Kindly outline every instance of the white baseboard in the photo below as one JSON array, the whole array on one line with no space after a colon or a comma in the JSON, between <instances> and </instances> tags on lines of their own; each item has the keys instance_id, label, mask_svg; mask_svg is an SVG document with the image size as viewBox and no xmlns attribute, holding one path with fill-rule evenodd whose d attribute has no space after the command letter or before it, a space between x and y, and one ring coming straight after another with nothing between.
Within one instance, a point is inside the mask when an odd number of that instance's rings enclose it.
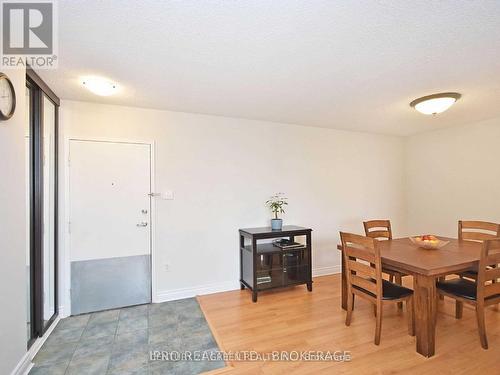
<instances>
[{"instance_id":1,"label":"white baseboard","mask_svg":"<svg viewBox=\"0 0 500 375\"><path fill-rule=\"evenodd\" d=\"M181 299L194 297L198 295L202 295L215 293L229 291L239 289L239 282L231 281L224 282L204 285L188 288L184 288L161 292L157 293L157 294L153 300L153 303L158 303Z\"/></svg>"},{"instance_id":2,"label":"white baseboard","mask_svg":"<svg viewBox=\"0 0 500 375\"><path fill-rule=\"evenodd\" d=\"M23 357L18 364L14 369L10 375L27 375L33 366L32 360L36 355L42 346L60 321L60 317L57 317L46 332L43 337L39 337L32 345L28 351Z\"/></svg>"},{"instance_id":3,"label":"white baseboard","mask_svg":"<svg viewBox=\"0 0 500 375\"><path fill-rule=\"evenodd\" d=\"M333 274L337 274L341 272L341 266L339 265L334 265L336 266L319 267L313 268L312 272L313 276L313 277L329 275Z\"/></svg>"},{"instance_id":4,"label":"white baseboard","mask_svg":"<svg viewBox=\"0 0 500 375\"><path fill-rule=\"evenodd\" d=\"M158 292L153 299L153 303L160 303L175 300L194 297L198 295L203 295L221 292L236 290L240 288L239 282L229 281L224 282L204 285L187 288L182 288L168 291ZM313 269L313 277L341 273L341 265L334 265L336 266L318 267Z\"/></svg>"}]
</instances>

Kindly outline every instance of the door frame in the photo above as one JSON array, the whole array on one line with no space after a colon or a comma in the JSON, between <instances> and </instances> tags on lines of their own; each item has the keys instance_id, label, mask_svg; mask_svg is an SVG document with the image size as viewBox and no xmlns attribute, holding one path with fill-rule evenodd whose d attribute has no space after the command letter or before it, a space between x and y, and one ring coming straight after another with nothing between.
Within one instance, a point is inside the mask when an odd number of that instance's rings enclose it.
<instances>
[{"instance_id":1,"label":"door frame","mask_svg":"<svg viewBox=\"0 0 500 375\"><path fill-rule=\"evenodd\" d=\"M64 305L59 308L61 318L71 316L71 264L70 255L71 251L70 238L70 201L71 197L70 186L70 147L71 141L114 143L148 145L150 148L150 179L151 193L156 192L155 159L155 140L134 140L123 138L97 137L73 137L69 136L64 138L64 154L63 158L64 172L64 219L61 224L63 225L63 235L64 251L60 252L64 273L60 276L60 280L64 280L64 289L62 294ZM156 224L156 201L153 195L150 199L150 252L151 260L150 264L151 270L151 303L156 302L157 289L156 284L155 260L156 260L155 242Z\"/></svg>"}]
</instances>

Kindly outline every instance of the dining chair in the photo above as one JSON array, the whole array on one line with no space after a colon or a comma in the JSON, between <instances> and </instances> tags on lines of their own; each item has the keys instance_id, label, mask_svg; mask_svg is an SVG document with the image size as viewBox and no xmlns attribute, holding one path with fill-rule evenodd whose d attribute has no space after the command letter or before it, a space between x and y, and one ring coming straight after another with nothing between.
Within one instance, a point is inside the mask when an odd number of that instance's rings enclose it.
<instances>
[{"instance_id":1,"label":"dining chair","mask_svg":"<svg viewBox=\"0 0 500 375\"><path fill-rule=\"evenodd\" d=\"M488 349L488 345L486 333L484 311L485 306L500 303L500 283L496 282L500 277L500 268L497 267L500 263L500 239L488 239L483 241L476 282L463 278L458 278L437 282L437 290L439 294L456 299L456 319L462 318L463 310L463 303L472 304L475 308L481 345L483 349Z\"/></svg>"},{"instance_id":2,"label":"dining chair","mask_svg":"<svg viewBox=\"0 0 500 375\"><path fill-rule=\"evenodd\" d=\"M408 333L414 337L413 299L413 291L400 285L395 284L382 278L382 271L381 258L379 246L379 241L372 238L354 234L341 232L341 237L347 283L347 294L348 298L347 307L346 326L350 326L353 308L352 302L355 295L367 300L374 305L375 314L376 316L375 345L379 345L380 341L382 320L383 303L388 302L401 302L406 301L406 305L408 317Z\"/></svg>"},{"instance_id":3,"label":"dining chair","mask_svg":"<svg viewBox=\"0 0 500 375\"><path fill-rule=\"evenodd\" d=\"M458 223L458 237L459 241L469 241L482 242L489 239L500 238L500 224L482 221L464 221L460 220ZM476 280L478 274L476 269L470 269L460 274L460 277L464 277Z\"/></svg>"},{"instance_id":4,"label":"dining chair","mask_svg":"<svg viewBox=\"0 0 500 375\"><path fill-rule=\"evenodd\" d=\"M364 221L363 223L366 236L379 240L392 240L392 231L391 224L390 220L372 220L370 221ZM389 275L389 281L394 282L399 285L402 285L402 277L408 275L386 266L382 267L382 272ZM398 307L402 309L402 303L398 303Z\"/></svg>"}]
</instances>

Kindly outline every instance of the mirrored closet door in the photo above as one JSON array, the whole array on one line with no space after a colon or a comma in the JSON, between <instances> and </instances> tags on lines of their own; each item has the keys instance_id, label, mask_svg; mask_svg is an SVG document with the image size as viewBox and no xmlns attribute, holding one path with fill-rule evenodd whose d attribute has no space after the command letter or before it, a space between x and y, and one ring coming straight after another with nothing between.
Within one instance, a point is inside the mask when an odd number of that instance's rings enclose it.
<instances>
[{"instance_id":1,"label":"mirrored closet door","mask_svg":"<svg viewBox=\"0 0 500 375\"><path fill-rule=\"evenodd\" d=\"M58 313L57 278L57 227L58 223L57 216L58 207L57 196L58 178L57 174L58 166L58 115L59 99L33 70L27 69L26 107L28 114L26 120L28 124L27 129L27 206L29 221L27 225L27 235L29 239L29 249L27 249L27 290L28 308L27 315L28 347L38 337L43 335L55 319Z\"/></svg>"}]
</instances>

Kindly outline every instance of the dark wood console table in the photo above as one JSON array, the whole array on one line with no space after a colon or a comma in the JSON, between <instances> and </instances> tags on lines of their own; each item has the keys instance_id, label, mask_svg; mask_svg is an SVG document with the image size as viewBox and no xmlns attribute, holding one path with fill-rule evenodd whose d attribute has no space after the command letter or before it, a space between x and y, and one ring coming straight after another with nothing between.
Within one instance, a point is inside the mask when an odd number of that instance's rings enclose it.
<instances>
[{"instance_id":1,"label":"dark wood console table","mask_svg":"<svg viewBox=\"0 0 500 375\"><path fill-rule=\"evenodd\" d=\"M281 231L275 231L268 227L240 229L240 281L241 289L249 288L252 292L252 301L257 303L257 295L259 291L298 285L307 284L308 291L312 291L311 229L297 226L284 226ZM293 241L303 243L302 247L287 249L282 249L273 245L269 240L278 238L288 238ZM296 237L305 237L305 243L297 240Z\"/></svg>"}]
</instances>

